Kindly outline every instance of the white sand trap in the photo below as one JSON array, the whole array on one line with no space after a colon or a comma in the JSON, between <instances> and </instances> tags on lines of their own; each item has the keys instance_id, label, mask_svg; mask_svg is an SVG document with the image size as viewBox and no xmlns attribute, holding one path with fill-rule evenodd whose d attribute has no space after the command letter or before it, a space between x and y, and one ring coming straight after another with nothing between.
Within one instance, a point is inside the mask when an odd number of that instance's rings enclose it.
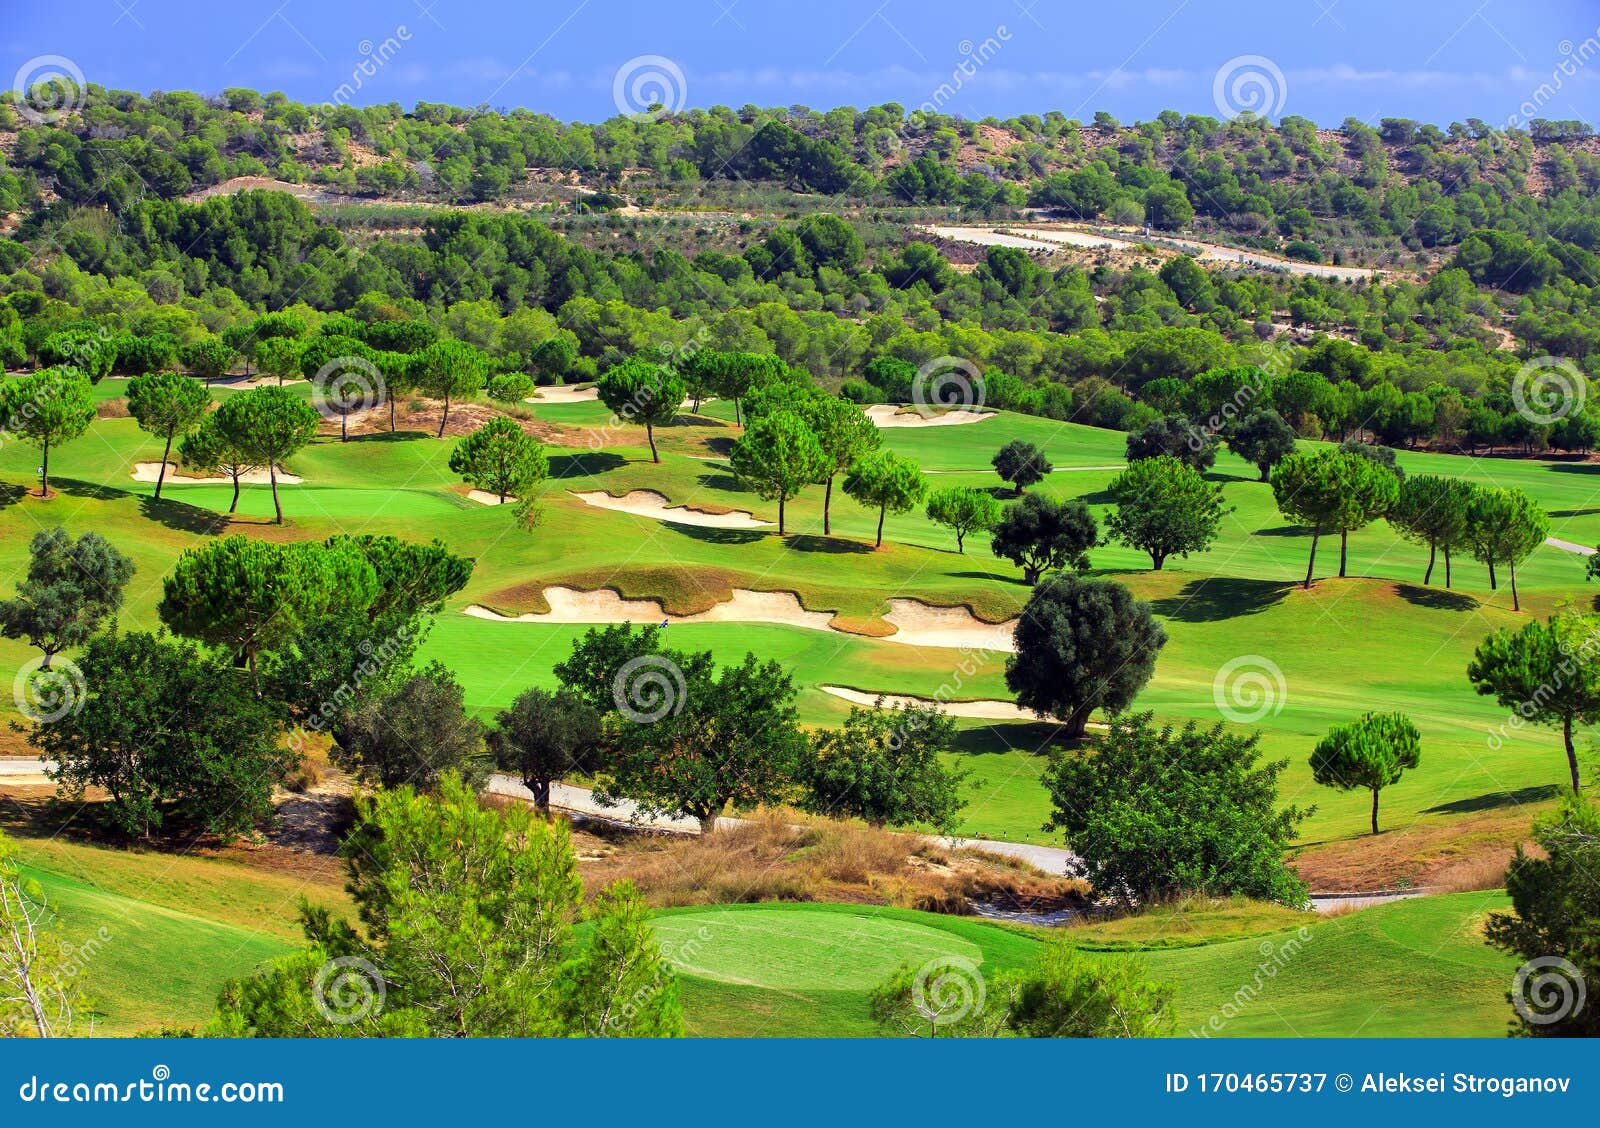
<instances>
[{"instance_id":1,"label":"white sand trap","mask_svg":"<svg viewBox=\"0 0 1600 1128\"><path fill-rule=\"evenodd\" d=\"M1582 545L1553 537L1549 537L1543 543L1548 546L1584 556L1591 556L1596 554L1595 548Z\"/></svg>"},{"instance_id":2,"label":"white sand trap","mask_svg":"<svg viewBox=\"0 0 1600 1128\"><path fill-rule=\"evenodd\" d=\"M833 612L806 610L792 591L764 592L735 588L732 598L698 614L668 615L659 599L627 599L611 588L583 591L563 586L550 586L543 593L551 611L508 616L477 604L464 608L466 615L491 621L560 624L660 624L721 622L767 623L847 634L832 626ZM999 624L982 623L966 607L938 608L910 599L893 599L886 621L897 628L896 633L880 639L903 644L974 651L1012 652L1014 620Z\"/></svg>"},{"instance_id":3,"label":"white sand trap","mask_svg":"<svg viewBox=\"0 0 1600 1128\"><path fill-rule=\"evenodd\" d=\"M594 507L622 512L672 523L730 529L750 529L770 526L774 523L755 519L749 511L737 510L727 513L715 514L683 506L673 506L665 496L650 490L634 490L619 498L602 491L573 492L574 496Z\"/></svg>"},{"instance_id":4,"label":"white sand trap","mask_svg":"<svg viewBox=\"0 0 1600 1128\"><path fill-rule=\"evenodd\" d=\"M469 499L480 504L494 506L502 504L499 495L488 491L473 489L466 495ZM505 499L504 504L513 504L519 499L509 495Z\"/></svg>"},{"instance_id":5,"label":"white sand trap","mask_svg":"<svg viewBox=\"0 0 1600 1128\"><path fill-rule=\"evenodd\" d=\"M831 631L832 612L806 611L792 592L761 592L745 589L734 589L732 598L703 612L685 616L668 614L657 599L626 599L610 587L587 592L561 586L544 589L544 596L551 609L547 614L528 613L516 616L506 616L477 605L466 607L466 614L489 620L570 624L747 622L768 623Z\"/></svg>"},{"instance_id":6,"label":"white sand trap","mask_svg":"<svg viewBox=\"0 0 1600 1128\"><path fill-rule=\"evenodd\" d=\"M896 633L885 637L887 641L911 645L1005 652L1013 652L1015 648L1013 636L1016 620L993 624L979 620L967 607L936 607L911 599L889 599L891 611L884 619L896 627Z\"/></svg>"},{"instance_id":7,"label":"white sand trap","mask_svg":"<svg viewBox=\"0 0 1600 1128\"><path fill-rule=\"evenodd\" d=\"M999 700L983 700L943 702L932 699L905 695L868 693L844 687L823 684L819 686L824 692L856 705L873 706L881 696L884 708L896 708L901 706L938 705L948 716L964 718L990 720L1014 720L1035 721L1039 719L1031 711L1023 709L1013 703Z\"/></svg>"},{"instance_id":8,"label":"white sand trap","mask_svg":"<svg viewBox=\"0 0 1600 1128\"><path fill-rule=\"evenodd\" d=\"M578 388L563 386L537 387L532 397L526 397L525 402L549 404L566 404L595 401L599 399L597 386Z\"/></svg>"},{"instance_id":9,"label":"white sand trap","mask_svg":"<svg viewBox=\"0 0 1600 1128\"><path fill-rule=\"evenodd\" d=\"M902 412L895 404L868 405L866 413L876 426L881 428L904 427L922 427L967 424L992 418L995 413L957 409L924 415L914 410Z\"/></svg>"},{"instance_id":10,"label":"white sand trap","mask_svg":"<svg viewBox=\"0 0 1600 1128\"><path fill-rule=\"evenodd\" d=\"M225 475L202 477L185 476L177 473L177 464L168 463L168 472L163 483L167 485L232 485L232 477ZM135 464L131 476L135 481L143 483L155 483L158 479L161 464L154 462L140 462ZM238 478L241 484L263 485L270 484L271 480L267 469L249 471ZM280 470L277 475L278 485L295 485L304 481L300 477Z\"/></svg>"}]
</instances>

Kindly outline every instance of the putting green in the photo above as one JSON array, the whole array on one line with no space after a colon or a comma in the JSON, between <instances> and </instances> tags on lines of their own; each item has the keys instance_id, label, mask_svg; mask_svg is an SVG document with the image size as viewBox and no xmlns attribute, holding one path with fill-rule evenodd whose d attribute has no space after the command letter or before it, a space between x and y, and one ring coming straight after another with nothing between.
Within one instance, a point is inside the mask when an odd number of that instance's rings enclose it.
<instances>
[{"instance_id":1,"label":"putting green","mask_svg":"<svg viewBox=\"0 0 1600 1128\"><path fill-rule=\"evenodd\" d=\"M985 953L978 944L919 922L891 917L870 909L840 913L819 913L809 909L764 908L760 911L719 909L659 916L652 922L668 956L678 964L680 974L727 983L781 990L813 989L825 985L831 989L871 989L902 964L958 955L980 965Z\"/></svg>"}]
</instances>

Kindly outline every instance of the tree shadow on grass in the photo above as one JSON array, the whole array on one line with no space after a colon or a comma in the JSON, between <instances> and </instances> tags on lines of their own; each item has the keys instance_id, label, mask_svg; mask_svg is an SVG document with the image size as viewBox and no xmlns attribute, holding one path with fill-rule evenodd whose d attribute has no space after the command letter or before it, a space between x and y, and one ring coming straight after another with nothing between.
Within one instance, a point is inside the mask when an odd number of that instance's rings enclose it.
<instances>
[{"instance_id":1,"label":"tree shadow on grass","mask_svg":"<svg viewBox=\"0 0 1600 1128\"><path fill-rule=\"evenodd\" d=\"M1557 784L1545 784L1526 787L1514 791L1489 793L1467 799L1458 800L1425 809L1420 813L1455 814L1466 814L1542 802L1558 798L1569 789Z\"/></svg>"},{"instance_id":2,"label":"tree shadow on grass","mask_svg":"<svg viewBox=\"0 0 1600 1128\"><path fill-rule=\"evenodd\" d=\"M140 498L140 511L146 518L178 531L205 536L217 536L230 525L229 515L182 502L165 498L158 500L151 496Z\"/></svg>"},{"instance_id":3,"label":"tree shadow on grass","mask_svg":"<svg viewBox=\"0 0 1600 1128\"><path fill-rule=\"evenodd\" d=\"M663 522L664 531L668 531L706 543L722 545L746 545L756 543L768 535L766 531L754 529L723 528L683 524L672 522Z\"/></svg>"},{"instance_id":4,"label":"tree shadow on grass","mask_svg":"<svg viewBox=\"0 0 1600 1128\"><path fill-rule=\"evenodd\" d=\"M836 536L823 536L812 534L796 534L787 538L786 543L787 547L803 552L820 552L838 554L871 554L875 547L869 543Z\"/></svg>"},{"instance_id":5,"label":"tree shadow on grass","mask_svg":"<svg viewBox=\"0 0 1600 1128\"><path fill-rule=\"evenodd\" d=\"M989 572L970 570L966 571L947 573L953 578L984 580L1015 585L1026 588L1030 587L1022 577L1020 573L1008 575L1002 572Z\"/></svg>"},{"instance_id":6,"label":"tree shadow on grass","mask_svg":"<svg viewBox=\"0 0 1600 1128\"><path fill-rule=\"evenodd\" d=\"M133 496L132 491L96 483L85 482L71 479L62 479L51 476L51 491L101 501L114 501Z\"/></svg>"},{"instance_id":7,"label":"tree shadow on grass","mask_svg":"<svg viewBox=\"0 0 1600 1128\"><path fill-rule=\"evenodd\" d=\"M29 492L26 487L0 481L0 511L18 503Z\"/></svg>"},{"instance_id":8,"label":"tree shadow on grass","mask_svg":"<svg viewBox=\"0 0 1600 1128\"><path fill-rule=\"evenodd\" d=\"M551 453L548 459L550 480L557 481L572 477L601 474L624 466L628 460L612 452L598 451L585 453L565 454Z\"/></svg>"},{"instance_id":9,"label":"tree shadow on grass","mask_svg":"<svg viewBox=\"0 0 1600 1128\"><path fill-rule=\"evenodd\" d=\"M1065 741L1061 736L1061 726L1053 721L1017 721L1013 722L988 722L958 729L951 751L972 755L1006 754L1019 751L1043 757L1058 747L1069 747L1079 742Z\"/></svg>"},{"instance_id":10,"label":"tree shadow on grass","mask_svg":"<svg viewBox=\"0 0 1600 1128\"><path fill-rule=\"evenodd\" d=\"M1600 513L1600 507L1588 507L1575 509L1553 510L1548 511L1548 516L1556 518L1587 516Z\"/></svg>"},{"instance_id":11,"label":"tree shadow on grass","mask_svg":"<svg viewBox=\"0 0 1600 1128\"><path fill-rule=\"evenodd\" d=\"M1281 602L1290 590L1297 586L1293 581L1277 581L1237 578L1210 577L1189 581L1177 595L1151 600L1152 610L1163 617L1183 622L1215 622L1261 612Z\"/></svg>"},{"instance_id":12,"label":"tree shadow on grass","mask_svg":"<svg viewBox=\"0 0 1600 1128\"><path fill-rule=\"evenodd\" d=\"M1557 472L1589 475L1600 474L1600 463L1593 463L1578 461L1572 462L1553 462L1547 463L1549 469Z\"/></svg>"},{"instance_id":13,"label":"tree shadow on grass","mask_svg":"<svg viewBox=\"0 0 1600 1128\"><path fill-rule=\"evenodd\" d=\"M708 472L699 475L697 480L705 488L733 493L741 493L746 492L742 487L736 476L731 473Z\"/></svg>"},{"instance_id":14,"label":"tree shadow on grass","mask_svg":"<svg viewBox=\"0 0 1600 1128\"><path fill-rule=\"evenodd\" d=\"M1479 601L1473 597L1445 589L1401 583L1396 585L1397 591L1401 598L1416 606L1437 610L1460 611L1472 610L1479 605Z\"/></svg>"},{"instance_id":15,"label":"tree shadow on grass","mask_svg":"<svg viewBox=\"0 0 1600 1128\"><path fill-rule=\"evenodd\" d=\"M706 438L705 445L713 454L724 457L730 455L737 440L729 436L717 435Z\"/></svg>"},{"instance_id":16,"label":"tree shadow on grass","mask_svg":"<svg viewBox=\"0 0 1600 1128\"><path fill-rule=\"evenodd\" d=\"M1284 525L1275 527L1258 529L1249 534L1253 536L1286 537L1308 537L1313 533L1309 527L1294 525ZM1336 543L1338 534L1323 533L1324 541L1331 535Z\"/></svg>"},{"instance_id":17,"label":"tree shadow on grass","mask_svg":"<svg viewBox=\"0 0 1600 1128\"><path fill-rule=\"evenodd\" d=\"M391 432L386 430L379 432L370 432L350 435L344 442L351 443L395 443L426 440L434 437L434 432L423 430L399 430Z\"/></svg>"}]
</instances>

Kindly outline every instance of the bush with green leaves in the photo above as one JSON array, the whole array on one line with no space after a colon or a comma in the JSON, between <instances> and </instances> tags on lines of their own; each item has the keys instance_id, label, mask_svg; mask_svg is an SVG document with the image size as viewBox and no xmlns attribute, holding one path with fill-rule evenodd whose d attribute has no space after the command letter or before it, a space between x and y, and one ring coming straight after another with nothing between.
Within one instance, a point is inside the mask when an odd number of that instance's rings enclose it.
<instances>
[{"instance_id":1,"label":"bush with green leaves","mask_svg":"<svg viewBox=\"0 0 1600 1128\"><path fill-rule=\"evenodd\" d=\"M533 686L517 696L509 708L497 714L494 727L488 734L490 748L499 767L515 773L534 796L535 805L542 811L549 811L552 784L573 772L591 776L603 764L601 714L584 700L566 689L552 691Z\"/></svg>"},{"instance_id":2,"label":"bush with green leaves","mask_svg":"<svg viewBox=\"0 0 1600 1128\"><path fill-rule=\"evenodd\" d=\"M1066 568L1081 573L1089 568L1089 551L1100 542L1098 526L1082 498L1063 499L1037 494L1028 494L1019 502L1006 507L992 529L991 550L995 556L1007 559L1023 570L1025 583L1035 585L1046 572Z\"/></svg>"},{"instance_id":3,"label":"bush with green leaves","mask_svg":"<svg viewBox=\"0 0 1600 1128\"><path fill-rule=\"evenodd\" d=\"M466 713L464 690L450 669L436 661L400 681L389 693L370 699L342 722L333 758L336 764L368 781L389 788L409 786L425 792L437 791L444 776L452 773L476 788L486 780L492 766L481 722Z\"/></svg>"},{"instance_id":4,"label":"bush with green leaves","mask_svg":"<svg viewBox=\"0 0 1600 1128\"><path fill-rule=\"evenodd\" d=\"M821 815L859 818L876 827L926 825L946 834L953 834L966 801L962 793L968 772L948 765L944 759L953 749L956 737L955 722L939 707L904 703L889 709L880 698L872 708L853 707L841 728L818 730L800 754L797 776L804 790L802 809Z\"/></svg>"},{"instance_id":5,"label":"bush with green leaves","mask_svg":"<svg viewBox=\"0 0 1600 1128\"><path fill-rule=\"evenodd\" d=\"M1146 905L1194 892L1215 896L1241 896L1299 907L1306 903L1307 886L1283 861L1300 824L1311 812L1292 805L1280 807L1277 782L1288 761L1261 762L1258 749L1259 736L1227 733L1220 724L1205 730L1190 722L1181 729L1156 725L1149 713L1114 718L1108 733L1093 746L1055 753L1042 778L1052 806L1047 828L1063 832L1075 856L1074 871L1089 881L1097 893L1128 905Z\"/></svg>"},{"instance_id":6,"label":"bush with green leaves","mask_svg":"<svg viewBox=\"0 0 1600 1128\"><path fill-rule=\"evenodd\" d=\"M1027 487L1042 480L1053 471L1053 466L1041 448L1035 444L1022 440L1013 440L1001 448L992 458L991 463L1001 480L1011 484L1015 493L1020 496Z\"/></svg>"},{"instance_id":7,"label":"bush with green leaves","mask_svg":"<svg viewBox=\"0 0 1600 1128\"><path fill-rule=\"evenodd\" d=\"M357 824L343 852L358 925L306 904L301 909L308 947L223 986L206 1034L229 1037L676 1037L684 1033L677 984L649 923L648 911L630 882L608 886L586 907L570 834L563 822L548 823L526 808L484 808L473 789L447 774L434 798L407 786L356 798Z\"/></svg>"}]
</instances>

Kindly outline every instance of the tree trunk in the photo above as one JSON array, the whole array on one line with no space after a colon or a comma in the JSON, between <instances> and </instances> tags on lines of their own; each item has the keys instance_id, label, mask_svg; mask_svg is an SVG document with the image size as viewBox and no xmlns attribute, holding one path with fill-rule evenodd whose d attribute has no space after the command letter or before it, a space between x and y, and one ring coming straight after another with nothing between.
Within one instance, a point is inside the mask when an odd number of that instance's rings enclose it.
<instances>
[{"instance_id":1,"label":"tree trunk","mask_svg":"<svg viewBox=\"0 0 1600 1128\"><path fill-rule=\"evenodd\" d=\"M1341 530L1340 537L1340 561L1338 574L1339 578L1346 578L1347 548L1347 530Z\"/></svg>"},{"instance_id":2,"label":"tree trunk","mask_svg":"<svg viewBox=\"0 0 1600 1128\"><path fill-rule=\"evenodd\" d=\"M231 515L235 514L240 497L240 476L236 467L231 473L233 485L233 492L232 501L228 512Z\"/></svg>"},{"instance_id":3,"label":"tree trunk","mask_svg":"<svg viewBox=\"0 0 1600 1128\"><path fill-rule=\"evenodd\" d=\"M824 508L824 536L831 536L830 508L831 504L831 493L835 475L831 473L826 482Z\"/></svg>"},{"instance_id":4,"label":"tree trunk","mask_svg":"<svg viewBox=\"0 0 1600 1128\"><path fill-rule=\"evenodd\" d=\"M1515 566L1514 561L1508 561L1509 574L1510 578L1510 585L1513 601L1513 612L1519 612L1520 610L1516 579Z\"/></svg>"},{"instance_id":5,"label":"tree trunk","mask_svg":"<svg viewBox=\"0 0 1600 1128\"><path fill-rule=\"evenodd\" d=\"M1451 549L1447 544L1444 549L1445 577L1445 589L1450 590L1452 579L1451 572Z\"/></svg>"},{"instance_id":6,"label":"tree trunk","mask_svg":"<svg viewBox=\"0 0 1600 1128\"><path fill-rule=\"evenodd\" d=\"M274 460L269 459L269 475L277 524L281 526L284 522L278 491L276 476L276 466Z\"/></svg>"},{"instance_id":7,"label":"tree trunk","mask_svg":"<svg viewBox=\"0 0 1600 1128\"><path fill-rule=\"evenodd\" d=\"M1026 584L1033 586L1037 584L1041 572L1040 568L1032 566L1024 565L1024 579Z\"/></svg>"},{"instance_id":8,"label":"tree trunk","mask_svg":"<svg viewBox=\"0 0 1600 1128\"><path fill-rule=\"evenodd\" d=\"M1264 483L1270 481L1270 466L1263 466L1259 468L1259 476L1258 481Z\"/></svg>"},{"instance_id":9,"label":"tree trunk","mask_svg":"<svg viewBox=\"0 0 1600 1128\"><path fill-rule=\"evenodd\" d=\"M1497 590L1497 584L1495 567L1493 558L1491 556L1487 562L1491 591Z\"/></svg>"},{"instance_id":10,"label":"tree trunk","mask_svg":"<svg viewBox=\"0 0 1600 1128\"><path fill-rule=\"evenodd\" d=\"M875 548L881 548L883 535L883 530L886 513L886 504L880 507L880 512L878 521Z\"/></svg>"},{"instance_id":11,"label":"tree trunk","mask_svg":"<svg viewBox=\"0 0 1600 1128\"><path fill-rule=\"evenodd\" d=\"M1563 717L1563 734L1565 749L1568 761L1572 787L1575 795L1580 794L1580 780L1579 767L1572 736L1572 717L1568 715Z\"/></svg>"},{"instance_id":12,"label":"tree trunk","mask_svg":"<svg viewBox=\"0 0 1600 1128\"><path fill-rule=\"evenodd\" d=\"M1371 833L1376 836L1379 832L1378 816L1379 804L1379 788L1372 788L1371 821Z\"/></svg>"},{"instance_id":13,"label":"tree trunk","mask_svg":"<svg viewBox=\"0 0 1600 1128\"><path fill-rule=\"evenodd\" d=\"M785 496L781 493L778 498L779 504L779 516L778 529L780 537L785 534Z\"/></svg>"},{"instance_id":14,"label":"tree trunk","mask_svg":"<svg viewBox=\"0 0 1600 1128\"><path fill-rule=\"evenodd\" d=\"M159 471L154 496L156 500L160 499L165 473L170 457L173 435L169 428L166 438L162 462Z\"/></svg>"},{"instance_id":15,"label":"tree trunk","mask_svg":"<svg viewBox=\"0 0 1600 1128\"><path fill-rule=\"evenodd\" d=\"M1068 738L1073 739L1081 738L1085 735L1089 717L1092 711L1092 705L1084 704L1073 709L1069 714L1063 726Z\"/></svg>"},{"instance_id":16,"label":"tree trunk","mask_svg":"<svg viewBox=\"0 0 1600 1128\"><path fill-rule=\"evenodd\" d=\"M964 532L957 531L958 550L958 554L964 554Z\"/></svg>"},{"instance_id":17,"label":"tree trunk","mask_svg":"<svg viewBox=\"0 0 1600 1128\"><path fill-rule=\"evenodd\" d=\"M1160 571L1163 567L1166 554L1153 552L1151 553L1152 565L1153 571Z\"/></svg>"},{"instance_id":18,"label":"tree trunk","mask_svg":"<svg viewBox=\"0 0 1600 1128\"><path fill-rule=\"evenodd\" d=\"M653 435L653 425L648 421L646 421L647 437L652 455L652 462L659 464L660 462L659 454Z\"/></svg>"},{"instance_id":19,"label":"tree trunk","mask_svg":"<svg viewBox=\"0 0 1600 1128\"><path fill-rule=\"evenodd\" d=\"M1306 577L1302 588L1308 591L1311 586L1318 543L1320 536L1320 532L1314 530L1313 539L1311 546Z\"/></svg>"},{"instance_id":20,"label":"tree trunk","mask_svg":"<svg viewBox=\"0 0 1600 1128\"><path fill-rule=\"evenodd\" d=\"M1425 586L1429 585L1432 573L1435 565L1436 547L1435 543L1430 542L1430 553L1427 568L1425 572L1424 583Z\"/></svg>"},{"instance_id":21,"label":"tree trunk","mask_svg":"<svg viewBox=\"0 0 1600 1128\"><path fill-rule=\"evenodd\" d=\"M736 426L742 426L741 407L741 398L736 396L734 400L736 415Z\"/></svg>"},{"instance_id":22,"label":"tree trunk","mask_svg":"<svg viewBox=\"0 0 1600 1128\"><path fill-rule=\"evenodd\" d=\"M42 445L41 488L40 497L46 499L50 496L48 480L49 444L47 439Z\"/></svg>"},{"instance_id":23,"label":"tree trunk","mask_svg":"<svg viewBox=\"0 0 1600 1128\"><path fill-rule=\"evenodd\" d=\"M700 831L703 836L707 836L715 833L719 815L713 813L709 815L699 817Z\"/></svg>"},{"instance_id":24,"label":"tree trunk","mask_svg":"<svg viewBox=\"0 0 1600 1128\"><path fill-rule=\"evenodd\" d=\"M394 396L388 396L390 410L389 414L391 427L390 428L391 433L394 433L396 429L396 409Z\"/></svg>"},{"instance_id":25,"label":"tree trunk","mask_svg":"<svg viewBox=\"0 0 1600 1128\"><path fill-rule=\"evenodd\" d=\"M551 781L547 779L543 780L531 780L524 779L524 785L528 787L534 797L535 807L548 817L550 806Z\"/></svg>"},{"instance_id":26,"label":"tree trunk","mask_svg":"<svg viewBox=\"0 0 1600 1128\"><path fill-rule=\"evenodd\" d=\"M348 415L344 412L340 412L341 430L341 444L348 441L347 425Z\"/></svg>"}]
</instances>

